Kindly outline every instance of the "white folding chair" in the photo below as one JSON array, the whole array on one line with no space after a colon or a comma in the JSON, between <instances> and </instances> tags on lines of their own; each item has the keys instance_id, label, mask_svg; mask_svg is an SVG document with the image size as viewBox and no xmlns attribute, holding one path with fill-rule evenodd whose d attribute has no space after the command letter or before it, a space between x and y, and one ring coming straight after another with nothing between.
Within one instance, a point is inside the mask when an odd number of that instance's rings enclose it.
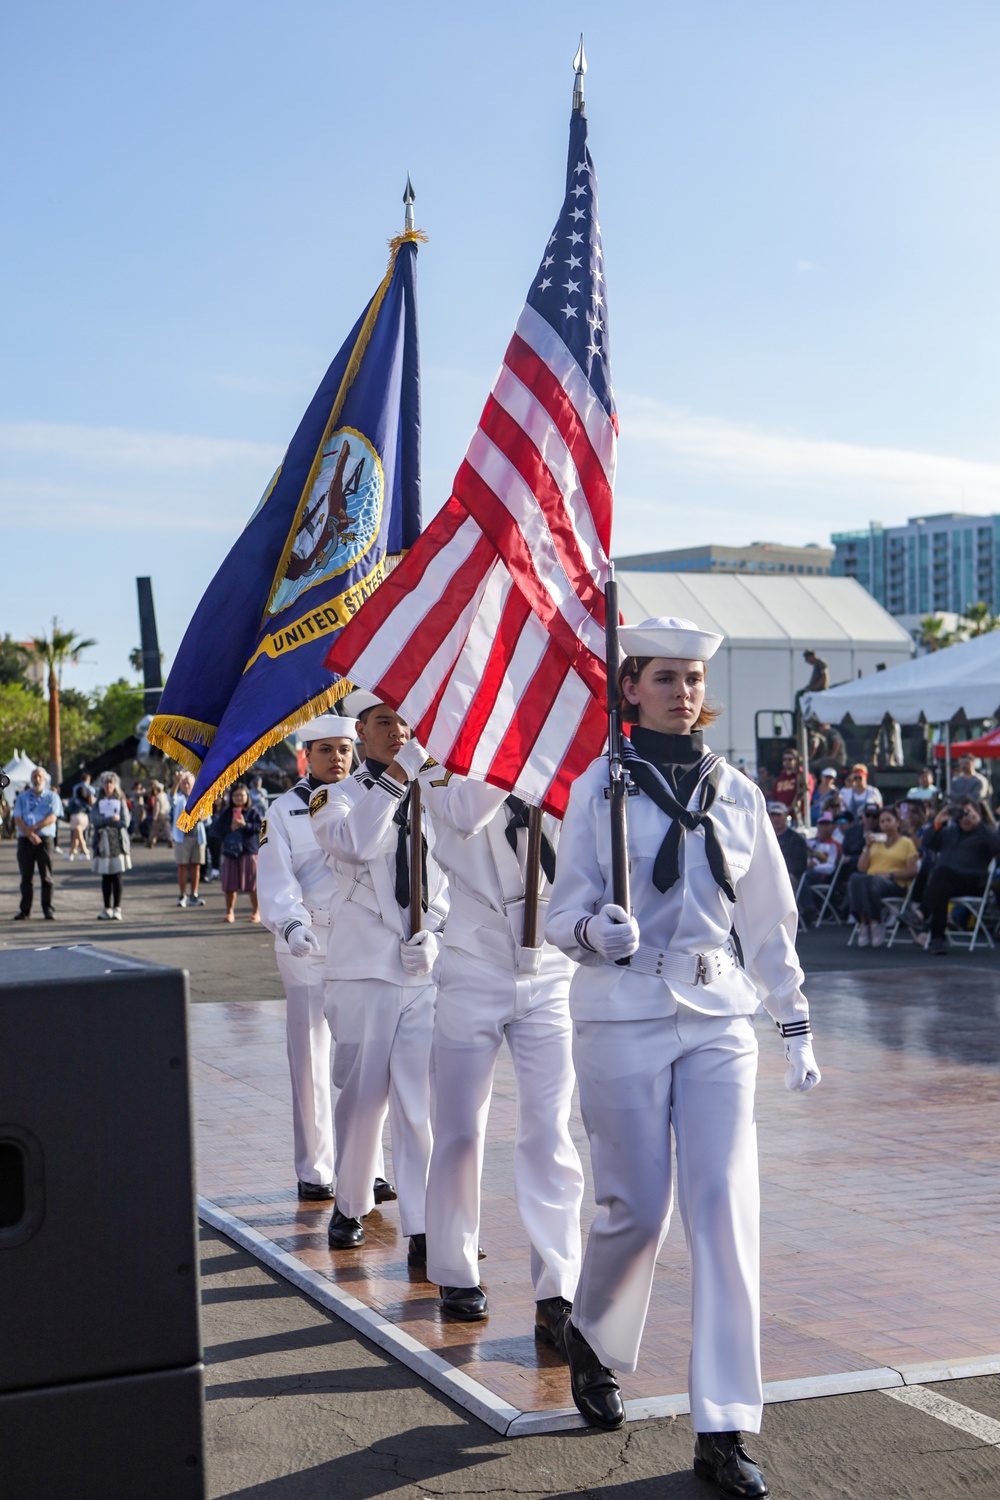
<instances>
[{"instance_id":1,"label":"white folding chair","mask_svg":"<svg viewBox=\"0 0 1000 1500\"><path fill-rule=\"evenodd\" d=\"M889 912L890 918L886 925L886 947L891 948L897 940L914 944L916 940L914 932L904 920L904 915L909 907L915 882L911 880L903 896L883 898L883 908Z\"/></svg>"},{"instance_id":2,"label":"white folding chair","mask_svg":"<svg viewBox=\"0 0 1000 1500\"><path fill-rule=\"evenodd\" d=\"M831 880L827 882L815 882L811 888L818 897L822 894L822 898L816 923L817 927L822 926L829 916L833 924L842 926L842 920L835 907L831 904L833 895L839 882L844 865L842 856L838 861Z\"/></svg>"},{"instance_id":3,"label":"white folding chair","mask_svg":"<svg viewBox=\"0 0 1000 1500\"><path fill-rule=\"evenodd\" d=\"M984 890L981 896L956 896L949 904L949 913L953 906L961 905L976 917L973 926L967 930L947 930L946 935L949 946L961 946L967 943L969 951L973 951L979 938L984 938L988 947L992 949L995 945L992 937L983 920L986 907L990 899L992 884L996 872L997 860L993 858L986 873Z\"/></svg>"}]
</instances>

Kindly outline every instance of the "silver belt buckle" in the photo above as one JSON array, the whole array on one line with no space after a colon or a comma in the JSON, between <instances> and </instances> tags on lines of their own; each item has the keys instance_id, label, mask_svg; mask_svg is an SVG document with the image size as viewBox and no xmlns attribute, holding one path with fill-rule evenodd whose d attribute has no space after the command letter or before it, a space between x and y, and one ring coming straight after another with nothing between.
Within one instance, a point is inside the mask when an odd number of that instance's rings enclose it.
<instances>
[{"instance_id":1,"label":"silver belt buckle","mask_svg":"<svg viewBox=\"0 0 1000 1500\"><path fill-rule=\"evenodd\" d=\"M699 982L706 985L709 983L708 972L705 955L700 953L697 956L697 965L694 983L696 986Z\"/></svg>"}]
</instances>

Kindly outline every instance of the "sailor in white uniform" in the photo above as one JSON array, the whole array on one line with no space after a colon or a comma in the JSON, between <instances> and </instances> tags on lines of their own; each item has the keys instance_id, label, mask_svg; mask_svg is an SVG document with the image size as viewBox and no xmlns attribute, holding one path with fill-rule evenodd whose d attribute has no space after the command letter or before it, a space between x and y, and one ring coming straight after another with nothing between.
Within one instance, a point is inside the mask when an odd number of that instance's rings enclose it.
<instances>
[{"instance_id":1,"label":"sailor in white uniform","mask_svg":"<svg viewBox=\"0 0 1000 1500\"><path fill-rule=\"evenodd\" d=\"M431 1056L431 1116L433 1143L427 1192L427 1276L441 1288L443 1314L470 1322L487 1316L486 1296L478 1281L480 1190L486 1129L497 1056L505 1037L514 1062L518 1102L514 1161L516 1202L531 1246L531 1271L536 1301L536 1336L556 1345L576 1288L581 1256L580 1215L584 1181L579 1156L568 1131L574 1080L568 994L573 963L542 939L559 829L558 820L544 814L536 946L523 947L528 807L503 791L432 766L420 775L421 792L435 832L435 855L448 876L450 909L443 935Z\"/></svg>"},{"instance_id":2,"label":"sailor in white uniform","mask_svg":"<svg viewBox=\"0 0 1000 1500\"><path fill-rule=\"evenodd\" d=\"M433 837L425 822L424 850L409 848L409 786L425 763L426 754L402 719L371 694L358 690L344 699L344 707L357 716L359 739L366 758L357 772L337 785L317 789L310 802L310 820L318 843L334 862L338 885L326 974L326 1011L336 1043L332 1083L341 1090L335 1107L336 1197L328 1232L329 1247L340 1250L364 1243L363 1218L374 1206L373 1186L383 1122L388 1107L402 1233L410 1238L408 1263L421 1266L425 1260L424 1219L426 1179L431 1143L429 1112L429 1058L435 994L433 972L439 945L436 933L447 911L447 885L433 855ZM425 908L419 931L410 931L410 865L413 858L422 861Z\"/></svg>"},{"instance_id":3,"label":"sailor in white uniform","mask_svg":"<svg viewBox=\"0 0 1000 1500\"><path fill-rule=\"evenodd\" d=\"M308 771L295 786L271 802L261 833L257 875L259 907L263 922L275 936L276 961L286 995L286 1041L292 1088L294 1155L300 1199L332 1200L334 1157L330 1075L331 1035L324 1008L325 969L331 905L337 887L334 871L313 836L308 801L319 786L336 784L350 774L356 737L355 720L325 713L297 731L306 748Z\"/></svg>"},{"instance_id":4,"label":"sailor in white uniform","mask_svg":"<svg viewBox=\"0 0 1000 1500\"><path fill-rule=\"evenodd\" d=\"M614 904L605 760L594 762L571 789L545 935L579 964L569 992L581 1108L590 1143L598 1211L590 1231L573 1313L563 1330L574 1401L589 1422L612 1429L626 1419L614 1370L635 1370L660 1245L667 1231L672 1207L671 1133L678 1159L678 1200L692 1259L692 1346L689 1380L696 1474L714 1481L725 1495L757 1497L768 1493L763 1476L743 1444L740 1430L759 1431L762 1403L759 1351L759 1201L754 1114L757 1044L750 1018L762 1001L785 1040L787 1088L805 1091L819 1082L795 945L797 915L790 881L758 787L702 744L701 728L718 716L705 706L705 664L723 639L684 620L659 619L619 631L625 658L618 676L627 719L636 725L624 757L631 790L627 804L632 913Z\"/></svg>"}]
</instances>

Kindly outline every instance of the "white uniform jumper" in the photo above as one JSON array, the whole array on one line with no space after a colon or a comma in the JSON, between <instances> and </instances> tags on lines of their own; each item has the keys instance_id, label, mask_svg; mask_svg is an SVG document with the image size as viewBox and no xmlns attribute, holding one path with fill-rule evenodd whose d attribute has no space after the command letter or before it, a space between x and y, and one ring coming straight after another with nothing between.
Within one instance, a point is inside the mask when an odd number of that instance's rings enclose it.
<instances>
[{"instance_id":1,"label":"white uniform jumper","mask_svg":"<svg viewBox=\"0 0 1000 1500\"><path fill-rule=\"evenodd\" d=\"M263 922L274 933L276 960L286 995L286 1041L292 1088L295 1169L300 1182L327 1185L333 1181L334 1157L330 1075L331 1035L324 1008L325 968L331 904L337 886L334 873L313 835L307 803L320 783L307 776L271 804L261 832L257 876L259 908ZM287 934L300 925L311 929L322 947L319 953L296 958L288 951Z\"/></svg>"},{"instance_id":2,"label":"white uniform jumper","mask_svg":"<svg viewBox=\"0 0 1000 1500\"><path fill-rule=\"evenodd\" d=\"M664 892L653 884L654 865L673 821L644 791L627 799L632 904L642 946L626 968L607 963L586 944L584 921L613 900L606 760L595 761L572 787L545 935L579 963L569 994L582 1111L590 1142L598 1211L590 1232L572 1319L605 1366L635 1370L658 1252L667 1231L672 1207L671 1128L678 1159L678 1197L692 1264L692 1350L689 1375L692 1424L696 1432L759 1430L762 1398L759 1353L759 1198L754 1111L757 1045L750 1018L761 1000L786 1036L808 1032L808 1008L794 946L797 918L791 884L758 787L720 759L711 775L717 784L710 814L719 841L714 852L707 847L705 824L693 818L677 851L678 878ZM736 896L735 905L727 898L708 862L720 844ZM707 786L703 780L685 805L697 813ZM746 966L739 965L729 936L735 926Z\"/></svg>"},{"instance_id":3,"label":"white uniform jumper","mask_svg":"<svg viewBox=\"0 0 1000 1500\"><path fill-rule=\"evenodd\" d=\"M336 1205L345 1216L360 1219L373 1209L382 1124L388 1106L402 1234L410 1236L424 1232L424 1202L431 1141L429 1114L429 1060L435 991L431 975L407 976L400 957L400 943L411 935L408 903L396 899L401 855L411 858L402 804L407 788L367 761L352 777L314 792L310 804L311 823L319 845L333 860L338 885L326 971L326 1015L336 1042L332 1083L341 1090L335 1109ZM446 887L428 836L427 872L428 908L422 923L429 932L438 929L447 909Z\"/></svg>"},{"instance_id":4,"label":"white uniform jumper","mask_svg":"<svg viewBox=\"0 0 1000 1500\"><path fill-rule=\"evenodd\" d=\"M527 829L504 791L433 768L421 774L421 791L434 828L436 856L449 877L450 912L443 936L431 1057L431 1112L433 1143L427 1192L427 1279L447 1287L477 1286L482 1168L486 1130L497 1055L505 1037L514 1062L518 1101L514 1162L516 1202L531 1246L531 1273L537 1301L559 1295L572 1302L581 1265L580 1211L584 1180L579 1157L568 1130L574 1080L568 994L573 965L553 946L522 947ZM542 934L550 887L544 875L539 896L539 940ZM559 822L545 815L542 828L553 849L558 838Z\"/></svg>"}]
</instances>

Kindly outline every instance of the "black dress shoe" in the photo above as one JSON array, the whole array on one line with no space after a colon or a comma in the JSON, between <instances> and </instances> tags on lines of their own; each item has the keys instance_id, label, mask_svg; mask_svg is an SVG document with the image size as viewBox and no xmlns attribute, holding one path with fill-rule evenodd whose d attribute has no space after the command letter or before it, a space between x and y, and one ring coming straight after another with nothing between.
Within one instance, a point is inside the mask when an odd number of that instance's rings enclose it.
<instances>
[{"instance_id":1,"label":"black dress shoe","mask_svg":"<svg viewBox=\"0 0 1000 1500\"><path fill-rule=\"evenodd\" d=\"M441 1311L444 1316L455 1320L466 1321L478 1321L487 1318L488 1314L487 1298L481 1286L471 1288L455 1287L441 1287Z\"/></svg>"},{"instance_id":2,"label":"black dress shoe","mask_svg":"<svg viewBox=\"0 0 1000 1500\"><path fill-rule=\"evenodd\" d=\"M562 1354L562 1328L572 1309L572 1304L559 1295L536 1302L535 1329L535 1338L553 1346Z\"/></svg>"},{"instance_id":3,"label":"black dress shoe","mask_svg":"<svg viewBox=\"0 0 1000 1500\"><path fill-rule=\"evenodd\" d=\"M328 1230L328 1242L331 1249L343 1249L357 1247L365 1242L365 1233L360 1220L343 1214L335 1204Z\"/></svg>"},{"instance_id":4,"label":"black dress shoe","mask_svg":"<svg viewBox=\"0 0 1000 1500\"><path fill-rule=\"evenodd\" d=\"M299 1180L297 1186L297 1192L299 1200L314 1201L326 1201L333 1200L335 1196L335 1189L333 1184L309 1183Z\"/></svg>"},{"instance_id":5,"label":"black dress shoe","mask_svg":"<svg viewBox=\"0 0 1000 1500\"><path fill-rule=\"evenodd\" d=\"M699 1478L713 1482L725 1496L735 1497L739 1500L759 1500L770 1493L760 1468L747 1452L740 1431L697 1433L694 1458L694 1472Z\"/></svg>"},{"instance_id":6,"label":"black dress shoe","mask_svg":"<svg viewBox=\"0 0 1000 1500\"><path fill-rule=\"evenodd\" d=\"M376 1177L373 1186L373 1192L375 1204L393 1201L397 1200L397 1191L394 1185L382 1177Z\"/></svg>"},{"instance_id":7,"label":"black dress shoe","mask_svg":"<svg viewBox=\"0 0 1000 1500\"><path fill-rule=\"evenodd\" d=\"M18 912L13 918L14 921L22 921L30 919L30 913Z\"/></svg>"},{"instance_id":8,"label":"black dress shoe","mask_svg":"<svg viewBox=\"0 0 1000 1500\"><path fill-rule=\"evenodd\" d=\"M426 1235L422 1233L410 1236L407 1257L407 1265L413 1267L426 1267L427 1254L426 1249Z\"/></svg>"},{"instance_id":9,"label":"black dress shoe","mask_svg":"<svg viewBox=\"0 0 1000 1500\"><path fill-rule=\"evenodd\" d=\"M57 920L54 911L48 910L43 913L45 920Z\"/></svg>"},{"instance_id":10,"label":"black dress shoe","mask_svg":"<svg viewBox=\"0 0 1000 1500\"><path fill-rule=\"evenodd\" d=\"M613 1431L622 1426L626 1419L619 1386L612 1370L602 1365L591 1347L567 1317L562 1326L562 1347L570 1369L571 1389L574 1402L581 1414L589 1424Z\"/></svg>"}]
</instances>

